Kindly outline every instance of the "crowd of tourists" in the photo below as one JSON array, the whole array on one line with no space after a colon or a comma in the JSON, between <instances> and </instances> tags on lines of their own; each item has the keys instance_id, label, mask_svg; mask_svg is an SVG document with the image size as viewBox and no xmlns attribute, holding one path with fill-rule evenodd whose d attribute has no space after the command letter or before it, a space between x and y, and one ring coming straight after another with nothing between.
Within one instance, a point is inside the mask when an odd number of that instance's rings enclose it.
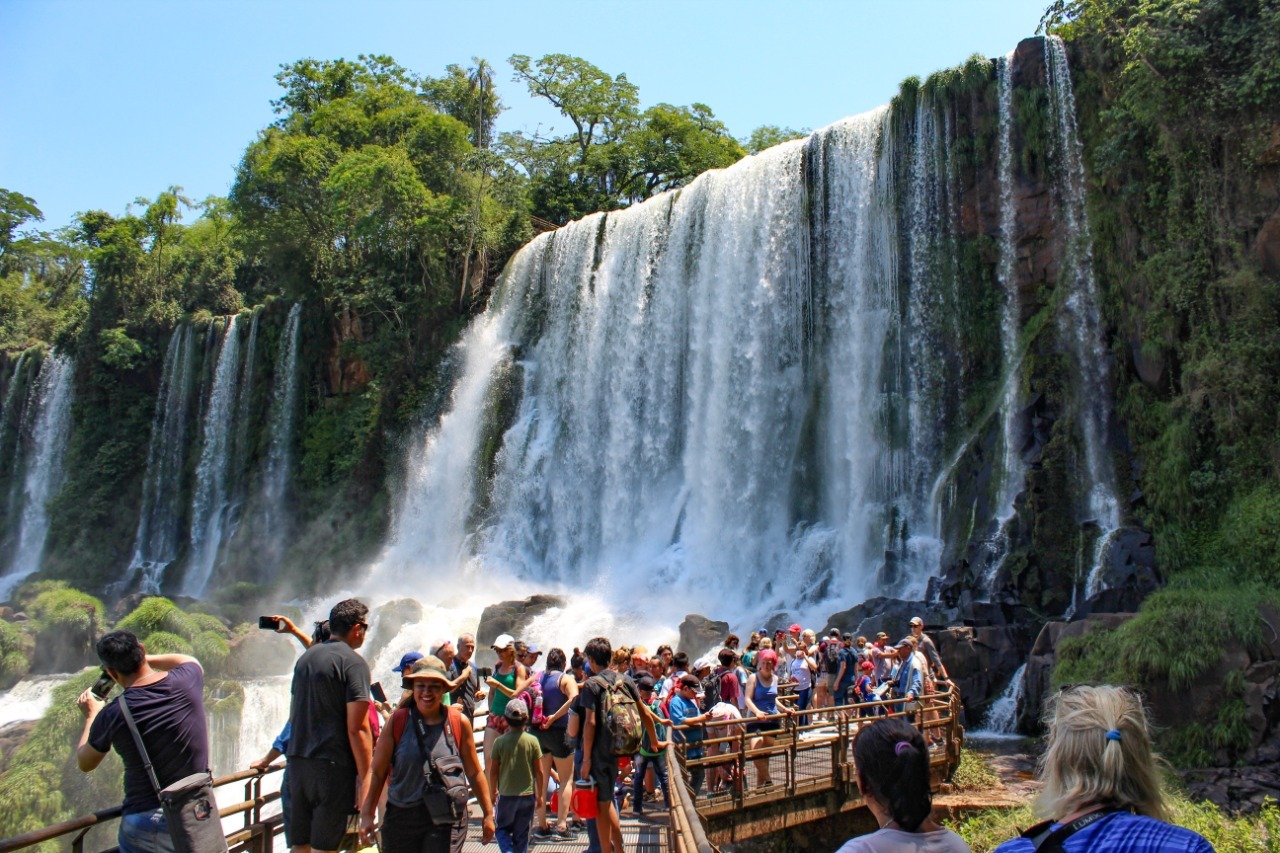
<instances>
[{"instance_id":1,"label":"crowd of tourists","mask_svg":"<svg viewBox=\"0 0 1280 853\"><path fill-rule=\"evenodd\" d=\"M795 715L816 722L855 715L853 750L860 791L881 829L847 842L840 851L967 851L962 838L932 821L927 699L946 689L947 670L918 617L898 643L832 631L822 638L801 627L751 633L744 648L735 634L710 654L693 660L669 647L614 647L607 637L595 637L568 652L500 635L491 644L497 660L492 670L477 667L472 634L405 651L393 672L401 684L389 697L359 652L368 631L368 607L352 598L338 603L310 635L281 615L263 621L306 646L294 669L289 720L269 750L250 766L264 772L282 755L287 759L282 788L284 833L293 852L338 851L357 841L391 853L460 852L468 834L473 800L481 815L481 841L496 841L502 853L523 853L533 840L584 837L588 853L622 853L621 812L641 816L649 803L672 804L671 783L682 784L684 769L666 767L667 746L674 740L688 760L730 748L724 732L750 733L750 748L768 747ZM210 791L200 665L187 655L148 655L132 634L118 630L98 641L105 679L126 689L108 704L97 685L79 698L87 720L76 752L81 770L91 771L113 747L125 761L125 805L118 838L121 852L226 849L191 837L219 823ZM1079 687L1063 692L1051 703L1037 810L1050 820L1002 846L1009 853L1027 850L1211 851L1199 835L1167 824L1144 712L1136 696L1122 687ZM687 782L694 795L738 786L767 792L774 785L767 757L755 761L754 781L734 776L734 762L689 762ZM483 709L483 759L475 743Z\"/></svg>"}]
</instances>

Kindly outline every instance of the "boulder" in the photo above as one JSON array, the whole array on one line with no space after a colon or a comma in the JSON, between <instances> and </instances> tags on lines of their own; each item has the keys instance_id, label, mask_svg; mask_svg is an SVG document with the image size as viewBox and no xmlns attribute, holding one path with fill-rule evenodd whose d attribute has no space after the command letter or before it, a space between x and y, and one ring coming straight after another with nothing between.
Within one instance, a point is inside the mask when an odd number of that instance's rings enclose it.
<instances>
[{"instance_id":1,"label":"boulder","mask_svg":"<svg viewBox=\"0 0 1280 853\"><path fill-rule=\"evenodd\" d=\"M954 627L931 633L953 683L958 687L970 726L985 716L987 708L1005 692L1013 675L1026 660L1031 643L1030 629L1026 626L1009 625L1005 626Z\"/></svg>"},{"instance_id":2,"label":"boulder","mask_svg":"<svg viewBox=\"0 0 1280 853\"><path fill-rule=\"evenodd\" d=\"M490 647L499 634L507 633L519 639L522 632L534 618L554 608L561 608L566 604L562 596L538 594L522 600L505 601L486 607L481 615L476 639L477 643L476 661L479 667L492 667L496 661L496 656Z\"/></svg>"},{"instance_id":3,"label":"boulder","mask_svg":"<svg viewBox=\"0 0 1280 853\"><path fill-rule=\"evenodd\" d=\"M0 774L7 770L7 762L25 742L40 720L24 720L0 726Z\"/></svg>"},{"instance_id":4,"label":"boulder","mask_svg":"<svg viewBox=\"0 0 1280 853\"><path fill-rule=\"evenodd\" d=\"M291 673L297 654L301 651L301 647L292 636L268 631L253 630L232 639L229 644L230 651L225 670L231 678L257 678L286 675Z\"/></svg>"},{"instance_id":5,"label":"boulder","mask_svg":"<svg viewBox=\"0 0 1280 853\"><path fill-rule=\"evenodd\" d=\"M710 619L698 614L688 614L679 627L679 639L676 651L685 653L690 656L691 660L722 644L729 632L729 623Z\"/></svg>"},{"instance_id":6,"label":"boulder","mask_svg":"<svg viewBox=\"0 0 1280 853\"><path fill-rule=\"evenodd\" d=\"M866 601L847 610L832 614L822 632L826 634L832 627L873 641L877 632L884 631L895 642L910 633L909 620L917 615L924 620L927 630L936 630L958 619L956 612L944 608L940 605L930 605L922 601L905 601L900 599L877 597Z\"/></svg>"},{"instance_id":7,"label":"boulder","mask_svg":"<svg viewBox=\"0 0 1280 853\"><path fill-rule=\"evenodd\" d=\"M375 661L378 656L396 637L404 626L422 621L424 612L420 603L412 599L405 598L390 601L374 609L370 615L370 637L361 651L368 661Z\"/></svg>"},{"instance_id":8,"label":"boulder","mask_svg":"<svg viewBox=\"0 0 1280 853\"><path fill-rule=\"evenodd\" d=\"M1044 706L1052 691L1051 681L1052 671L1056 660L1055 648L1063 638L1081 636L1097 629L1114 629L1134 617L1133 613L1096 614L1071 622L1049 622L1042 627L1030 651L1024 676L1024 687L1023 696L1018 708L1015 726L1018 732L1033 736L1041 734L1041 720Z\"/></svg>"}]
</instances>

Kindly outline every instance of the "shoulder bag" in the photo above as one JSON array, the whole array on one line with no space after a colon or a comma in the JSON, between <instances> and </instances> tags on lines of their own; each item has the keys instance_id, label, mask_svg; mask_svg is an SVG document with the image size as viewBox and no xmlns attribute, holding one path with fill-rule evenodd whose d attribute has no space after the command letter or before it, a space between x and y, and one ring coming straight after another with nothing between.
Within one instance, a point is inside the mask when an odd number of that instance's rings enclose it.
<instances>
[{"instance_id":1,"label":"shoulder bag","mask_svg":"<svg viewBox=\"0 0 1280 853\"><path fill-rule=\"evenodd\" d=\"M222 853L228 849L221 825L219 812L213 789L212 776L207 770L189 775L165 787L161 787L140 734L123 695L117 698L126 723L131 733L149 779L157 794L176 853Z\"/></svg>"},{"instance_id":2,"label":"shoulder bag","mask_svg":"<svg viewBox=\"0 0 1280 853\"><path fill-rule=\"evenodd\" d=\"M454 737L451 724L454 711L447 711L443 734L450 755L435 759L426 743L426 723L416 708L411 706L410 710L419 747L420 755L424 757L423 770L425 781L423 800L433 825L453 825L466 818L469 788L461 753Z\"/></svg>"}]
</instances>

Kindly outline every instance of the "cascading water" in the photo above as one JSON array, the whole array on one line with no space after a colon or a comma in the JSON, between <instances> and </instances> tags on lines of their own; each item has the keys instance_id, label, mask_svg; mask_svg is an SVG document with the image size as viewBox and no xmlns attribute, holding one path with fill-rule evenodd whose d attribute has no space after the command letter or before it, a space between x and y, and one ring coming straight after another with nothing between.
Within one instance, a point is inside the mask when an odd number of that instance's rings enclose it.
<instances>
[{"instance_id":1,"label":"cascading water","mask_svg":"<svg viewBox=\"0 0 1280 853\"><path fill-rule=\"evenodd\" d=\"M1018 704L1022 698L1025 686L1024 676L1026 667L1025 662L1015 672L1004 692L990 707L983 728L972 733L975 736L1008 736L1014 734Z\"/></svg>"},{"instance_id":2,"label":"cascading water","mask_svg":"<svg viewBox=\"0 0 1280 853\"><path fill-rule=\"evenodd\" d=\"M279 544L288 538L289 515L286 508L291 470L299 384L297 364L300 329L301 303L295 303L290 310L282 336L282 342L275 365L270 420L270 438L263 489L264 530L269 534L268 541L279 556Z\"/></svg>"},{"instance_id":3,"label":"cascading water","mask_svg":"<svg viewBox=\"0 0 1280 853\"><path fill-rule=\"evenodd\" d=\"M242 358L242 372L237 391L237 400L234 420L235 424L235 438L231 458L238 470L250 456L250 434L253 388L255 380L256 353L259 323L259 316L255 313L251 319L249 335ZM238 485L244 481L238 475L234 480Z\"/></svg>"},{"instance_id":4,"label":"cascading water","mask_svg":"<svg viewBox=\"0 0 1280 853\"><path fill-rule=\"evenodd\" d=\"M158 595L164 569L177 557L181 544L183 509L183 482L186 469L192 396L195 374L196 336L190 326L182 323L173 330L168 346L153 421L141 510L130 574L141 571L141 592Z\"/></svg>"},{"instance_id":5,"label":"cascading water","mask_svg":"<svg viewBox=\"0 0 1280 853\"><path fill-rule=\"evenodd\" d=\"M23 678L8 690L0 691L0 730L13 723L40 719L51 703L54 690L72 677L68 675L48 675Z\"/></svg>"},{"instance_id":6,"label":"cascading water","mask_svg":"<svg viewBox=\"0 0 1280 853\"><path fill-rule=\"evenodd\" d=\"M229 318L222 340L209 401L204 417L202 450L196 474L196 485L192 501L189 555L182 590L183 594L199 597L204 593L225 534L228 517L228 471L232 448L233 413L236 405L240 372L238 316L234 315Z\"/></svg>"},{"instance_id":7,"label":"cascading water","mask_svg":"<svg viewBox=\"0 0 1280 853\"><path fill-rule=\"evenodd\" d=\"M25 452L23 462L22 512L19 518L15 549L0 580L0 600L5 600L21 580L39 569L49 525L47 504L56 494L64 479L63 458L72 427L71 408L74 391L74 365L71 359L52 351L44 360L27 404L26 413L30 426L30 447Z\"/></svg>"},{"instance_id":8,"label":"cascading water","mask_svg":"<svg viewBox=\"0 0 1280 853\"><path fill-rule=\"evenodd\" d=\"M1003 458L1002 477L998 501L998 530L988 545L988 568L983 583L986 592L991 593L1004 558L1009 551L1008 526L1013 519L1015 499L1023 484L1025 470L1020 453L1022 438L1019 433L1018 406L1020 395L1022 358L1018 343L1020 323L1020 306L1016 276L1016 208L1014 200L1014 179L1012 81L1014 53L997 60L999 124L998 179L1000 191L1000 231L997 279L1003 292L1000 333L1003 356L1003 388L1001 402Z\"/></svg>"},{"instance_id":9,"label":"cascading water","mask_svg":"<svg viewBox=\"0 0 1280 853\"><path fill-rule=\"evenodd\" d=\"M1100 592L1101 573L1113 533L1120 528L1121 518L1114 467L1108 454L1107 431L1111 416L1109 395L1098 391L1109 387L1108 356L1101 334L1098 288L1093 270L1092 245L1085 205L1085 178L1082 147L1078 136L1074 100L1066 47L1058 36L1049 36L1044 39L1047 82L1053 131L1050 135L1056 172L1055 177L1066 230L1065 282L1070 289L1058 316L1061 332L1074 351L1081 391L1077 396L1089 493L1087 499L1088 517L1099 530L1085 587L1086 597ZM1076 605L1073 590L1072 613Z\"/></svg>"},{"instance_id":10,"label":"cascading water","mask_svg":"<svg viewBox=\"0 0 1280 853\"><path fill-rule=\"evenodd\" d=\"M929 397L933 363L911 352L919 325L911 316L912 282L899 276L897 223L886 109L880 109L701 177L687 188L616 213L593 215L534 241L512 260L487 313L471 325L459 347L464 366L448 412L428 430L412 457L391 545L374 574L390 586L410 572L431 576L467 565L544 585L563 584L625 606L661 595L683 613L703 603L750 618L784 608L797 613L833 595L853 599L883 590L920 595L938 551L914 547L920 563L900 565L897 584L884 583L885 553L905 531L925 539L940 427ZM518 400L505 432L489 433L503 382L514 374ZM935 222L941 191L930 184L912 201ZM500 441L489 479L485 446Z\"/></svg>"}]
</instances>

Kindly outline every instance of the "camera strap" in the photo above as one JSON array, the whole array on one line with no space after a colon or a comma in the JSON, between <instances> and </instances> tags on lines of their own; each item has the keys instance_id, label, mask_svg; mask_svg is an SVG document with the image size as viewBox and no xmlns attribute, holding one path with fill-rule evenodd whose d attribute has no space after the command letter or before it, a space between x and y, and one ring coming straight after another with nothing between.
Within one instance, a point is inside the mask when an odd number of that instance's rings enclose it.
<instances>
[{"instance_id":1,"label":"camera strap","mask_svg":"<svg viewBox=\"0 0 1280 853\"><path fill-rule=\"evenodd\" d=\"M148 777L159 798L162 790L141 736L126 702L123 692L117 699L127 726L131 733Z\"/></svg>"},{"instance_id":2,"label":"camera strap","mask_svg":"<svg viewBox=\"0 0 1280 853\"><path fill-rule=\"evenodd\" d=\"M427 731L425 721L414 704L409 709L418 743L420 752L429 771L428 783L444 785L444 779L436 767L432 751L428 749L426 743ZM457 754L458 750L452 735L448 710L446 709L442 736L446 741L446 745L452 754Z\"/></svg>"}]
</instances>

